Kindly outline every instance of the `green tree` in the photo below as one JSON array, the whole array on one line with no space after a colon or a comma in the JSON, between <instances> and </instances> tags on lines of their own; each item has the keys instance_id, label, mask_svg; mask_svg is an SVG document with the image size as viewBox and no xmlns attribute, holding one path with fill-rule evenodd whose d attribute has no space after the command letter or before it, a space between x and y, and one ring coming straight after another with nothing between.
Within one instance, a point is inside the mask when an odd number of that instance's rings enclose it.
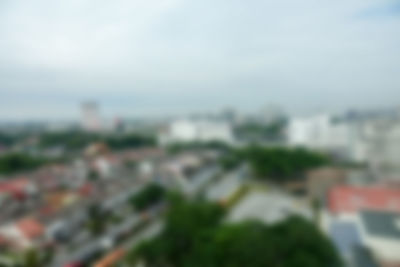
<instances>
[{"instance_id":1,"label":"green tree","mask_svg":"<svg viewBox=\"0 0 400 267\"><path fill-rule=\"evenodd\" d=\"M176 196L172 202L172 206L167 216L165 229L161 235L152 241L141 244L138 249L139 255L144 257L147 263L151 266L191 266L186 264L189 257L194 257L193 252L196 252L209 242L224 214L223 208L217 205L201 201L187 203L181 198ZM131 252L134 254L137 252Z\"/></svg>"},{"instance_id":2,"label":"green tree","mask_svg":"<svg viewBox=\"0 0 400 267\"><path fill-rule=\"evenodd\" d=\"M250 147L244 153L245 157L249 162L255 175L262 179L267 179L279 183L302 179L304 172L311 168L312 168L327 164L329 162L328 158L323 155L303 149L272 148Z\"/></svg>"},{"instance_id":3,"label":"green tree","mask_svg":"<svg viewBox=\"0 0 400 267\"><path fill-rule=\"evenodd\" d=\"M311 205L313 213L314 221L316 225L320 225L321 215L321 200L317 198L313 198L311 201Z\"/></svg>"},{"instance_id":4,"label":"green tree","mask_svg":"<svg viewBox=\"0 0 400 267\"><path fill-rule=\"evenodd\" d=\"M23 266L26 267L38 267L42 266L40 259L40 256L38 251L34 249L30 249L25 252L23 260L24 261Z\"/></svg>"},{"instance_id":5,"label":"green tree","mask_svg":"<svg viewBox=\"0 0 400 267\"><path fill-rule=\"evenodd\" d=\"M129 201L136 210L141 211L142 211L158 203L163 199L165 198L166 194L165 188L155 183L153 183L144 188L140 192L136 193L130 197Z\"/></svg>"},{"instance_id":6,"label":"green tree","mask_svg":"<svg viewBox=\"0 0 400 267\"><path fill-rule=\"evenodd\" d=\"M96 236L104 232L104 231L111 216L102 210L100 205L96 204L93 204L89 206L87 211L88 215L88 220L87 225L91 233Z\"/></svg>"},{"instance_id":7,"label":"green tree","mask_svg":"<svg viewBox=\"0 0 400 267\"><path fill-rule=\"evenodd\" d=\"M91 181L95 181L99 180L99 173L96 171L92 169L88 172L88 179Z\"/></svg>"},{"instance_id":8,"label":"green tree","mask_svg":"<svg viewBox=\"0 0 400 267\"><path fill-rule=\"evenodd\" d=\"M42 158L29 156L29 155L15 153L13 154L8 154L1 156L0 157L0 174L11 174L17 172L31 170L36 168L48 162L48 161Z\"/></svg>"},{"instance_id":9,"label":"green tree","mask_svg":"<svg viewBox=\"0 0 400 267\"><path fill-rule=\"evenodd\" d=\"M259 222L250 221L237 224L227 224L222 222L224 210L218 205L201 201L185 202L178 198L173 204L168 214L165 227L162 233L154 239L143 243L129 253L128 262L132 264L139 259L144 260L149 267L239 267L245 266L254 267L270 266L275 267L300 267L307 266L314 267L321 266L334 267L341 266L341 261L336 250L328 239L311 223L299 217L292 217L280 223L272 225L265 225Z\"/></svg>"}]
</instances>

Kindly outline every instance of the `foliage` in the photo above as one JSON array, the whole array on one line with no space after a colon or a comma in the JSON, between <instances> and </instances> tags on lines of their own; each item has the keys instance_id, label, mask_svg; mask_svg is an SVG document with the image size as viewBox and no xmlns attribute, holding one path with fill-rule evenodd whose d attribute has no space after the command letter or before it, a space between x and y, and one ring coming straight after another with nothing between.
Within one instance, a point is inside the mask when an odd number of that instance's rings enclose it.
<instances>
[{"instance_id":1,"label":"foliage","mask_svg":"<svg viewBox=\"0 0 400 267\"><path fill-rule=\"evenodd\" d=\"M322 205L320 199L316 198L313 198L311 201L311 206L313 213L314 221L316 225L320 225L321 215L321 211Z\"/></svg>"},{"instance_id":2,"label":"foliage","mask_svg":"<svg viewBox=\"0 0 400 267\"><path fill-rule=\"evenodd\" d=\"M99 136L94 134L86 133L75 131L66 131L68 132L50 133L45 133L41 135L40 140L40 146L45 147L63 146L69 149L75 149L82 148L90 143L94 141L99 141Z\"/></svg>"},{"instance_id":3,"label":"foliage","mask_svg":"<svg viewBox=\"0 0 400 267\"><path fill-rule=\"evenodd\" d=\"M231 150L224 155L220 160L220 163L223 169L228 170L234 169L236 167L241 163L247 161L256 177L269 180L280 183L302 179L304 172L312 168L321 166L329 163L329 159L325 156L321 154L300 148L292 149L280 147L274 148L269 148L258 146L253 146L239 150Z\"/></svg>"},{"instance_id":4,"label":"foliage","mask_svg":"<svg viewBox=\"0 0 400 267\"><path fill-rule=\"evenodd\" d=\"M214 238L215 247L214 254L216 266L226 266L233 267L250 266L254 267L268 266L299 267L340 266L340 259L332 244L310 223L299 217L292 217L281 223L275 225L267 226L257 222L247 222L240 224L221 227Z\"/></svg>"},{"instance_id":5,"label":"foliage","mask_svg":"<svg viewBox=\"0 0 400 267\"><path fill-rule=\"evenodd\" d=\"M13 136L8 134L2 133L0 131L0 145L10 146L14 144L16 142L16 138Z\"/></svg>"},{"instance_id":6,"label":"foliage","mask_svg":"<svg viewBox=\"0 0 400 267\"><path fill-rule=\"evenodd\" d=\"M208 245L204 243L210 240L224 214L224 210L218 205L207 203L202 201L198 202L188 203L183 201L177 197L173 202L172 206L167 216L166 225L162 234L151 241L145 242L138 246L137 253L134 249L130 254L132 261L138 255L144 258L150 266L190 266L189 257L194 257L193 252L201 249L201 245Z\"/></svg>"},{"instance_id":7,"label":"foliage","mask_svg":"<svg viewBox=\"0 0 400 267\"><path fill-rule=\"evenodd\" d=\"M147 146L151 146L155 145L155 139L151 136L147 136L136 134L114 135L105 135L93 133L89 133L77 131L69 131L71 132L51 133L46 133L41 136L40 141L40 145L43 147L61 146L65 147L70 150L81 149L93 142L103 142L107 144L110 148L115 149L135 148L140 147Z\"/></svg>"},{"instance_id":8,"label":"foliage","mask_svg":"<svg viewBox=\"0 0 400 267\"><path fill-rule=\"evenodd\" d=\"M33 249L30 249L24 253L23 258L23 265L27 267L40 267L41 265L40 261L41 262L39 253L37 250Z\"/></svg>"},{"instance_id":9,"label":"foliage","mask_svg":"<svg viewBox=\"0 0 400 267\"><path fill-rule=\"evenodd\" d=\"M28 156L30 155L20 154L15 153L13 154L8 154L1 156L0 157L0 173L5 174L10 174L21 171L25 171L34 169L48 162L45 159L36 157Z\"/></svg>"},{"instance_id":10,"label":"foliage","mask_svg":"<svg viewBox=\"0 0 400 267\"><path fill-rule=\"evenodd\" d=\"M137 193L131 196L129 200L130 202L137 210L142 211L158 203L164 198L166 194L165 189L161 186L157 184L153 183L145 187L144 189Z\"/></svg>"},{"instance_id":11,"label":"foliage","mask_svg":"<svg viewBox=\"0 0 400 267\"><path fill-rule=\"evenodd\" d=\"M233 169L239 165L242 162L243 158L243 157L239 151L232 150L221 157L220 162L220 164L224 170L228 171Z\"/></svg>"},{"instance_id":12,"label":"foliage","mask_svg":"<svg viewBox=\"0 0 400 267\"><path fill-rule=\"evenodd\" d=\"M89 169L88 175L88 179L91 181L95 181L99 180L99 173L96 171L92 169L90 171Z\"/></svg>"},{"instance_id":13,"label":"foliage","mask_svg":"<svg viewBox=\"0 0 400 267\"><path fill-rule=\"evenodd\" d=\"M228 151L231 149L229 145L223 142L217 141L211 141L207 142L198 142L178 143L172 144L167 147L167 149L169 153L173 154L188 150L192 150L211 149L215 149L221 151Z\"/></svg>"},{"instance_id":14,"label":"foliage","mask_svg":"<svg viewBox=\"0 0 400 267\"><path fill-rule=\"evenodd\" d=\"M281 223L273 225L265 225L258 222L246 222L238 224L221 224L224 210L218 205L200 201L186 203L179 201L174 204L169 212L164 230L160 235L152 240L144 242L130 252L127 259L131 265L138 259L144 260L149 267L179 267L183 266L198 267L240 267L244 266L255 267L268 266L299 267L308 266L312 267L323 266L342 266L336 251L328 239L316 229L314 225L298 217L293 217Z\"/></svg>"},{"instance_id":15,"label":"foliage","mask_svg":"<svg viewBox=\"0 0 400 267\"><path fill-rule=\"evenodd\" d=\"M271 148L251 147L245 152L245 156L249 161L253 171L256 176L263 179L269 179L278 182L284 182L302 178L305 171L311 168L317 167L328 163L328 158L320 154L299 148L295 149L277 148Z\"/></svg>"},{"instance_id":16,"label":"foliage","mask_svg":"<svg viewBox=\"0 0 400 267\"><path fill-rule=\"evenodd\" d=\"M136 134L131 134L127 135L115 136L106 137L104 141L110 147L114 149L134 148L146 146L154 146L156 143L155 139L151 136L147 136Z\"/></svg>"},{"instance_id":17,"label":"foliage","mask_svg":"<svg viewBox=\"0 0 400 267\"><path fill-rule=\"evenodd\" d=\"M282 119L283 120L278 120L266 125L254 122L245 123L237 126L234 130L236 134L239 138L242 138L255 141L259 140L280 141L284 138L284 129L286 125L286 121Z\"/></svg>"},{"instance_id":18,"label":"foliage","mask_svg":"<svg viewBox=\"0 0 400 267\"><path fill-rule=\"evenodd\" d=\"M242 185L227 199L225 203L224 203L226 207L232 207L240 201L249 191L249 186L247 185Z\"/></svg>"},{"instance_id":19,"label":"foliage","mask_svg":"<svg viewBox=\"0 0 400 267\"><path fill-rule=\"evenodd\" d=\"M105 229L107 225L107 223L111 217L110 214L108 214L103 210L100 208L102 207L97 204L93 204L89 206L87 211L88 215L88 227L90 231L93 235L98 235L104 232Z\"/></svg>"}]
</instances>

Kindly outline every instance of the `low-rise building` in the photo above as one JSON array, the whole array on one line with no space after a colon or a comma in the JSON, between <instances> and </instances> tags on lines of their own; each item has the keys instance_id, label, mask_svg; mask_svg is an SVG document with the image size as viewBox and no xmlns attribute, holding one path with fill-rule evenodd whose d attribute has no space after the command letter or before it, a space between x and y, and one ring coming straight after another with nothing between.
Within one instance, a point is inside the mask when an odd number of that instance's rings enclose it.
<instances>
[{"instance_id":1,"label":"low-rise building","mask_svg":"<svg viewBox=\"0 0 400 267\"><path fill-rule=\"evenodd\" d=\"M322 202L324 202L329 191L333 187L337 185L344 184L346 180L346 173L343 169L339 168L331 167L324 167L316 169L310 171L306 174L307 180L307 190L309 195L312 199L316 199Z\"/></svg>"},{"instance_id":2,"label":"low-rise building","mask_svg":"<svg viewBox=\"0 0 400 267\"><path fill-rule=\"evenodd\" d=\"M344 213L355 213L362 210L367 209L391 211L400 212L400 189L396 188L389 188L382 186L354 187L355 186L336 186L329 191L328 202L329 209L333 214Z\"/></svg>"},{"instance_id":3,"label":"low-rise building","mask_svg":"<svg viewBox=\"0 0 400 267\"><path fill-rule=\"evenodd\" d=\"M0 233L7 242L15 248L18 249L25 249L31 247L38 241L43 237L44 231L44 226L40 222L33 218L28 217L20 220L14 223L6 225L0 228Z\"/></svg>"},{"instance_id":4,"label":"low-rise building","mask_svg":"<svg viewBox=\"0 0 400 267\"><path fill-rule=\"evenodd\" d=\"M366 246L370 248L375 257L382 266L400 266L400 212L375 211L371 210L365 210L360 213L361 228L362 237Z\"/></svg>"}]
</instances>

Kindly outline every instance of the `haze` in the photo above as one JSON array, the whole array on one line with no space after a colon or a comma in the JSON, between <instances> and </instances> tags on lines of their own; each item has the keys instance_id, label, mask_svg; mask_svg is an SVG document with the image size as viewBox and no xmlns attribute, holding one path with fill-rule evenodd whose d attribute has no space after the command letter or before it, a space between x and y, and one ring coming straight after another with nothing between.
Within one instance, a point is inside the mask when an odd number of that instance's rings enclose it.
<instances>
[{"instance_id":1,"label":"haze","mask_svg":"<svg viewBox=\"0 0 400 267\"><path fill-rule=\"evenodd\" d=\"M293 114L320 110L335 111L350 108L397 106L400 95L400 5L398 1L346 0L333 1L309 0L251 1L227 0L216 1L150 0L117 0L113 1L87 0L54 1L48 0L26 1L4 0L0 2L0 119L73 118L77 116L79 103L91 98L101 103L105 113L126 116L142 114L173 114L186 112L215 110L227 106L249 111L268 103L277 103Z\"/></svg>"}]
</instances>

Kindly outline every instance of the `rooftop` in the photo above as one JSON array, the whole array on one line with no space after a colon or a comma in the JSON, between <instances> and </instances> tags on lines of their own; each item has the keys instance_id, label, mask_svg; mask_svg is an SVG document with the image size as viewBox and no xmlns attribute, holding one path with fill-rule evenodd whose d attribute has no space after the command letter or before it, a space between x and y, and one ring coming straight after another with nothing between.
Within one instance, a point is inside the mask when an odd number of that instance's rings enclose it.
<instances>
[{"instance_id":1,"label":"rooftop","mask_svg":"<svg viewBox=\"0 0 400 267\"><path fill-rule=\"evenodd\" d=\"M395 240L400 241L400 212L373 211L361 211L361 218L362 222L365 226L367 233L372 236L382 238Z\"/></svg>"},{"instance_id":2,"label":"rooftop","mask_svg":"<svg viewBox=\"0 0 400 267\"><path fill-rule=\"evenodd\" d=\"M395 211L400 212L400 188L376 187L365 187L343 186L336 186L329 193L328 199L329 203L329 208L331 212L345 212L351 213L366 209L378 210Z\"/></svg>"}]
</instances>

